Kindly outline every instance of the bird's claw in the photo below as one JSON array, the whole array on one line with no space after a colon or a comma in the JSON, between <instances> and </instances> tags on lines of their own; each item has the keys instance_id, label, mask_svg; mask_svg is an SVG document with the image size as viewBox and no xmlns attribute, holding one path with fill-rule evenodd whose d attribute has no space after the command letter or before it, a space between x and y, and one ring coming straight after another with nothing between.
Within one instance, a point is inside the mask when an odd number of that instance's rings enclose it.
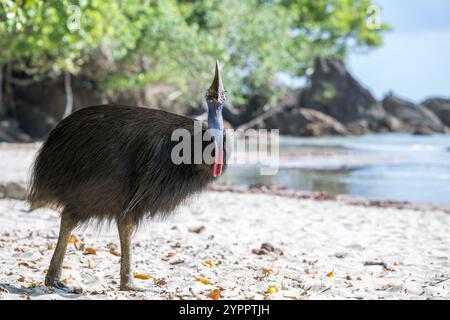
<instances>
[{"instance_id":1,"label":"bird's claw","mask_svg":"<svg viewBox=\"0 0 450 320\"><path fill-rule=\"evenodd\" d=\"M148 289L142 288L137 286L132 282L127 282L120 285L120 291L131 291L140 292L144 292L148 291Z\"/></svg>"},{"instance_id":2,"label":"bird's claw","mask_svg":"<svg viewBox=\"0 0 450 320\"><path fill-rule=\"evenodd\" d=\"M78 294L82 293L82 288L78 287L74 287L66 285L63 281L54 279L56 280L53 280L45 281L45 284L46 286L61 290L65 291L69 293L74 293Z\"/></svg>"}]
</instances>

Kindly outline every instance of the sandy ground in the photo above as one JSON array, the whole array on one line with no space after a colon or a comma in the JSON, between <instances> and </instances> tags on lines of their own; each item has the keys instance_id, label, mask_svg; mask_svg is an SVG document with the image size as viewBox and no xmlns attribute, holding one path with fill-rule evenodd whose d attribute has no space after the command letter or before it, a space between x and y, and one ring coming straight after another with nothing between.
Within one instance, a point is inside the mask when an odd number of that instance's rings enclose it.
<instances>
[{"instance_id":1,"label":"sandy ground","mask_svg":"<svg viewBox=\"0 0 450 320\"><path fill-rule=\"evenodd\" d=\"M234 299L386 299L390 298L403 299L450 298L449 234L450 216L444 212L370 208L349 205L338 201L312 201L260 194L241 194L226 192L207 192L181 210L169 220L149 223L140 230L133 243L135 272L151 278L144 280L136 279L137 284L150 290L144 293L124 293L118 291L119 258L114 250L118 243L116 228L98 230L90 228L74 232L77 242L69 245L63 277L69 283L83 288L83 294L71 294L41 286L56 239L58 216L52 210L41 209L31 212L25 212L23 202L12 200L0 200L0 285L4 288L0 294L0 299L122 299L204 299L211 298ZM260 250L262 243L268 243L266 249Z\"/></svg>"},{"instance_id":2,"label":"sandy ground","mask_svg":"<svg viewBox=\"0 0 450 320\"><path fill-rule=\"evenodd\" d=\"M66 283L83 288L82 294L73 294L43 286L42 282L57 239L59 220L58 213L48 209L40 209L28 213L26 203L20 200L0 199L0 299L300 299L450 299L450 214L437 208L427 207L412 209L391 207L383 208L351 205L348 201L336 200L321 201L268 194L209 191L204 193L184 206L166 221L150 221L140 229L133 244L135 283L149 291L142 293L128 293L118 291L120 248L115 226L100 228L88 227L76 230L69 246L64 265L63 278ZM0 181L14 181L25 184L28 167L33 158L35 148L19 147L12 148L2 145L0 149Z\"/></svg>"}]
</instances>

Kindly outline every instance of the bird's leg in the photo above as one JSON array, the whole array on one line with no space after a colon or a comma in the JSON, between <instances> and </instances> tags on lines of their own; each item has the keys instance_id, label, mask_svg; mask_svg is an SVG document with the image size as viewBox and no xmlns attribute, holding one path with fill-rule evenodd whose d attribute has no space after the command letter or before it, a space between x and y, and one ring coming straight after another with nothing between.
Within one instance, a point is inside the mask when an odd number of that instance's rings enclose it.
<instances>
[{"instance_id":1,"label":"bird's leg","mask_svg":"<svg viewBox=\"0 0 450 320\"><path fill-rule=\"evenodd\" d=\"M133 281L133 277L131 273L131 238L135 228L135 224L130 216L124 218L117 221L121 247L121 254L120 277L120 291L146 291L143 289L139 288L134 285Z\"/></svg>"},{"instance_id":2,"label":"bird's leg","mask_svg":"<svg viewBox=\"0 0 450 320\"><path fill-rule=\"evenodd\" d=\"M61 289L67 290L71 290L71 288L67 286L60 280L63 261L69 238L73 229L77 226L77 222L72 219L69 215L63 212L61 216L60 230L57 244L53 255L50 264L48 271L45 278L45 285Z\"/></svg>"}]
</instances>

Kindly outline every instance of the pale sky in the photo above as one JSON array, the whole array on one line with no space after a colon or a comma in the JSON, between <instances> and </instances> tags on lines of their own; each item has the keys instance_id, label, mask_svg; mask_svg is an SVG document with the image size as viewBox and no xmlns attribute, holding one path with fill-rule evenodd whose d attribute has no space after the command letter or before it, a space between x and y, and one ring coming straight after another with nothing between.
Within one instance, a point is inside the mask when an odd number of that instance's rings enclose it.
<instances>
[{"instance_id":1,"label":"pale sky","mask_svg":"<svg viewBox=\"0 0 450 320\"><path fill-rule=\"evenodd\" d=\"M450 98L450 0L374 0L373 3L379 5L381 9L381 20L390 24L393 30L384 34L384 44L381 48L375 49L366 54L353 53L347 60L347 64L351 71L379 100L391 89L395 94L419 102L430 96L441 96Z\"/></svg>"}]
</instances>

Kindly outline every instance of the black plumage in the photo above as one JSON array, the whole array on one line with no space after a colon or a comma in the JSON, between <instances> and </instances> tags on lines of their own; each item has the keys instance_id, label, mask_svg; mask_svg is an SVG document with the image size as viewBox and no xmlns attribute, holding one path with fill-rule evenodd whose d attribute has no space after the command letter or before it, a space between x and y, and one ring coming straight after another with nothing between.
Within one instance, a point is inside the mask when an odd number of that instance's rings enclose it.
<instances>
[{"instance_id":1,"label":"black plumage","mask_svg":"<svg viewBox=\"0 0 450 320\"><path fill-rule=\"evenodd\" d=\"M188 197L202 190L221 173L225 165L226 154L222 116L222 107L225 97L218 63L216 63L216 71L214 81L206 95L208 107L208 125L200 123L200 133L193 130L197 120L156 109L109 105L94 106L82 109L62 120L50 134L42 146L36 158L31 179L28 198L31 208L50 207L57 209L61 212L61 224L58 242L45 281L46 285L65 288L60 279L61 269L68 238L73 229L79 225L93 220L100 221L108 220L117 222L122 249L120 290L138 289L132 284L130 242L131 236L139 223L146 217L169 214ZM208 164L204 162L198 164L188 163L175 164L172 160L172 149L179 141L172 141L172 133L177 129L186 129L191 135L192 160L194 160L194 135L206 134L207 139L202 142L202 151L209 146L214 156L214 164Z\"/></svg>"},{"instance_id":2,"label":"black plumage","mask_svg":"<svg viewBox=\"0 0 450 320\"><path fill-rule=\"evenodd\" d=\"M35 162L29 197L32 208L47 206L62 209L79 222L85 222L92 219L117 219L125 215L130 215L136 224L146 216L170 213L185 199L190 195L200 191L213 180L213 165L204 164L173 164L171 160L171 150L179 142L170 140L174 129L184 128L194 134L194 119L155 109L108 105L103 105L81 109L63 120L50 134L39 152ZM207 128L203 123L203 135Z\"/></svg>"}]
</instances>

